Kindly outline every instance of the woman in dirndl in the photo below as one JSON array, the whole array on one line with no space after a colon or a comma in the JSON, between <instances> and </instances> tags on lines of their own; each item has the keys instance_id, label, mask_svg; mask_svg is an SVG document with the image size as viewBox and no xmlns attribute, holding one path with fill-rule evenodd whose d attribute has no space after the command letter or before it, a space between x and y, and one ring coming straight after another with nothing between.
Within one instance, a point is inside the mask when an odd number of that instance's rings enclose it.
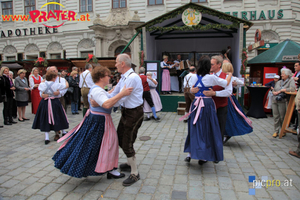
<instances>
[{"instance_id":1,"label":"woman in dirndl","mask_svg":"<svg viewBox=\"0 0 300 200\"><path fill-rule=\"evenodd\" d=\"M155 108L155 111L158 112L162 110L162 105L161 100L157 91L156 90L157 84L158 84L156 80L152 78L152 72L147 72L147 79L149 80L148 83L149 84L151 97ZM144 100L144 104L143 111L147 114L147 118L150 118L150 113L152 113L152 109L151 108L147 102L148 101ZM153 115L152 117L154 118Z\"/></svg>"},{"instance_id":2,"label":"woman in dirndl","mask_svg":"<svg viewBox=\"0 0 300 200\"><path fill-rule=\"evenodd\" d=\"M166 55L163 56L163 61L161 62L162 74L162 83L161 90L163 94L167 94L165 93L171 94L171 79L169 70L175 66L176 65L171 65L167 64L168 58L168 56Z\"/></svg>"},{"instance_id":3,"label":"woman in dirndl","mask_svg":"<svg viewBox=\"0 0 300 200\"><path fill-rule=\"evenodd\" d=\"M232 136L238 136L250 133L253 131L252 122L245 114L242 108L237 100L233 94L228 98L228 109L226 122L224 138L224 142L222 143L226 143ZM222 68L222 72L226 73L231 72L229 73L233 73L233 67L231 63L223 63ZM236 81L238 85L242 84L244 83L239 83L239 79L237 77L233 77L232 76L231 81Z\"/></svg>"},{"instance_id":4,"label":"woman in dirndl","mask_svg":"<svg viewBox=\"0 0 300 200\"><path fill-rule=\"evenodd\" d=\"M38 88L40 83L44 80L43 79L39 74L39 71L37 67L34 67L31 72L31 74L29 78L29 80L31 91L31 99L32 113L35 114L36 114L39 104L42 98L40 96Z\"/></svg>"},{"instance_id":5,"label":"woman in dirndl","mask_svg":"<svg viewBox=\"0 0 300 200\"><path fill-rule=\"evenodd\" d=\"M203 93L203 91L208 90L212 88L212 86L218 85L224 87L228 85L230 81L232 74L230 73L225 80L218 77L214 75L210 75L211 62L209 57L204 56L199 60L198 67L199 67L197 72L198 80L195 84L191 91L191 92L195 93L195 99L191 106L190 112L179 119L181 120L185 119L189 114L188 123L188 133L185 144L184 148L184 152L189 153L185 161L190 162L191 159L197 159L200 166L208 161L223 161L223 146L222 137L219 125L217 116L215 103L211 97L206 97Z\"/></svg>"},{"instance_id":6,"label":"woman in dirndl","mask_svg":"<svg viewBox=\"0 0 300 200\"><path fill-rule=\"evenodd\" d=\"M82 122L75 127L57 142L65 140L59 149L53 157L55 167L61 170L61 172L70 176L78 178L90 176L98 176L107 173L107 179L116 178L114 179L126 177L124 174L117 171L119 154L118 137L110 115L112 107L123 97L129 95L132 91L133 88L125 88L117 95L109 99L108 94L104 89L105 86L109 84L111 71L106 67L95 67L91 74L95 85L91 88L88 96L89 98L89 104L91 99L95 100L100 106L98 107L94 107L90 106L90 108L86 113Z\"/></svg>"},{"instance_id":7,"label":"woman in dirndl","mask_svg":"<svg viewBox=\"0 0 300 200\"><path fill-rule=\"evenodd\" d=\"M58 91L65 89L67 85L60 83L54 83L57 77L57 73L49 70L45 75L46 81L41 83L38 88L40 92L40 96L44 96L39 105L35 117L32 127L34 129L40 129L40 131L45 132L45 142L46 146L50 142L49 137L49 133L52 129L56 134L54 138L54 142L59 139L58 131L69 128L69 124L64 108L60 102L59 97L60 92Z\"/></svg>"}]
</instances>

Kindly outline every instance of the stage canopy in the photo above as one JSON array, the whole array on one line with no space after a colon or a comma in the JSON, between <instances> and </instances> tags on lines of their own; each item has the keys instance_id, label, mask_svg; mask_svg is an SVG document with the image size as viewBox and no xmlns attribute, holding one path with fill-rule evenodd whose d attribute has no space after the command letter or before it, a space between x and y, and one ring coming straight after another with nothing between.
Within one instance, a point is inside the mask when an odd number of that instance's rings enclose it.
<instances>
[{"instance_id":1,"label":"stage canopy","mask_svg":"<svg viewBox=\"0 0 300 200\"><path fill-rule=\"evenodd\" d=\"M162 60L162 55L167 53L171 56L171 60L176 58L176 54L182 54L182 59L192 61L192 65L197 65L199 58L203 55L208 55L210 56L220 54L222 50L226 50L230 46L231 48L230 53L232 56L231 60L235 69L235 75L239 77L239 73L241 64L241 57L243 46L243 41L245 36L244 32L250 28L253 24L251 22L231 16L219 11L200 5L192 3L188 3L156 18L136 28L137 32L143 30L143 42L145 48L141 47L145 54L145 60ZM186 14L193 12L190 10L194 10L194 16L200 17L200 20L192 19L190 14ZM187 24L192 22L196 22L194 25Z\"/></svg>"}]
</instances>

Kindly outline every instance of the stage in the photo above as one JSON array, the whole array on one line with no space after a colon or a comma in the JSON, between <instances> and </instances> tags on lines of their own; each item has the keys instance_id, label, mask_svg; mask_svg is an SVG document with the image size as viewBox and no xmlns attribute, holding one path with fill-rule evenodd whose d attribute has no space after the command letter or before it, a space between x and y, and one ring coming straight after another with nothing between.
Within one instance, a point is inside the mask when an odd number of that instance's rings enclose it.
<instances>
[{"instance_id":1,"label":"stage","mask_svg":"<svg viewBox=\"0 0 300 200\"><path fill-rule=\"evenodd\" d=\"M160 94L160 96L163 108L162 111L165 112L177 112L178 102L181 101L185 102L184 93L172 92L172 94Z\"/></svg>"}]
</instances>

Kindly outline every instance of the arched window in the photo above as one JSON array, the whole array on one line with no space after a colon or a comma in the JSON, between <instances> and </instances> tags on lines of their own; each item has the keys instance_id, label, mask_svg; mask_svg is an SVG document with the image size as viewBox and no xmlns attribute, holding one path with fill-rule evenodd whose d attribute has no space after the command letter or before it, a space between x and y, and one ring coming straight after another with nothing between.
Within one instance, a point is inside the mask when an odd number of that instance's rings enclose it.
<instances>
[{"instance_id":1,"label":"arched window","mask_svg":"<svg viewBox=\"0 0 300 200\"><path fill-rule=\"evenodd\" d=\"M126 46L120 46L116 48L115 52L115 56L119 55L125 47ZM127 49L122 53L126 53L130 55L131 51L129 47L127 47Z\"/></svg>"}]
</instances>

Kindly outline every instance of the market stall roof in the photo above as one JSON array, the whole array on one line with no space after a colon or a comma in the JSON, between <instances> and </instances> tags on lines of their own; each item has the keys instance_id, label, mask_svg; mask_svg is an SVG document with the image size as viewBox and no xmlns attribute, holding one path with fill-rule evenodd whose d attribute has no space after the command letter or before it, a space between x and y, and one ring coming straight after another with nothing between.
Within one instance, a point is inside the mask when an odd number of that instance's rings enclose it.
<instances>
[{"instance_id":1,"label":"market stall roof","mask_svg":"<svg viewBox=\"0 0 300 200\"><path fill-rule=\"evenodd\" d=\"M247 62L250 64L270 63L280 63L289 62L297 60L297 56L300 52L300 44L288 39L286 39L286 40L277 45L262 53Z\"/></svg>"},{"instance_id":2,"label":"market stall roof","mask_svg":"<svg viewBox=\"0 0 300 200\"><path fill-rule=\"evenodd\" d=\"M9 68L10 69L19 69L23 68L23 66L17 63L16 62L16 61L11 62L9 61L4 61L1 63L1 67L5 66Z\"/></svg>"},{"instance_id":3,"label":"market stall roof","mask_svg":"<svg viewBox=\"0 0 300 200\"><path fill-rule=\"evenodd\" d=\"M232 33L236 33L240 23L244 23L244 28L249 29L253 24L252 22L235 17L213 9L200 5L193 3L189 3L151 20L148 22L136 28L136 30L140 30L144 26L148 32L149 31L151 36L155 36L155 39L168 39L201 38L214 38L229 37L233 37ZM189 8L194 9L199 11L202 15L201 22L197 25L191 26L187 26L183 23L182 18L182 13Z\"/></svg>"},{"instance_id":4,"label":"market stall roof","mask_svg":"<svg viewBox=\"0 0 300 200\"><path fill-rule=\"evenodd\" d=\"M101 66L105 66L109 68L115 68L115 62L116 58L114 57L97 57L98 61L98 62ZM69 58L69 59L75 66L80 68L84 68L86 64L86 58Z\"/></svg>"}]
</instances>

